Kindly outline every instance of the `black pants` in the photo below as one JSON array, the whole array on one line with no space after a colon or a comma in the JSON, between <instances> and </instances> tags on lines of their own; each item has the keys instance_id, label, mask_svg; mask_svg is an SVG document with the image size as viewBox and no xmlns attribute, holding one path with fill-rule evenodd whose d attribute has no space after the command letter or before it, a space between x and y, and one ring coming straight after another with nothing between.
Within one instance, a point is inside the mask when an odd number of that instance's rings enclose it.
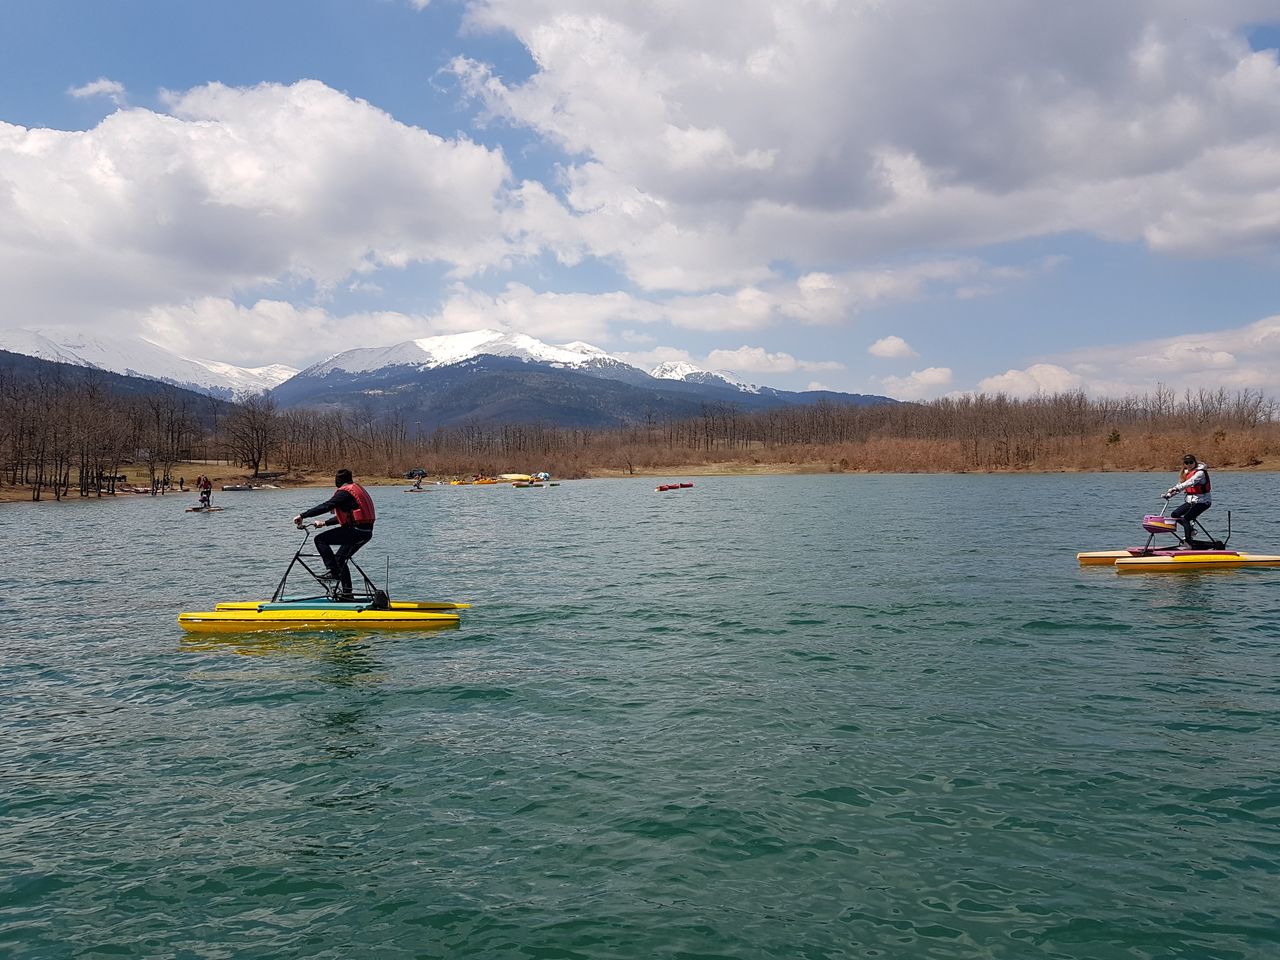
<instances>
[{"instance_id":1,"label":"black pants","mask_svg":"<svg viewBox=\"0 0 1280 960\"><path fill-rule=\"evenodd\" d=\"M1202 502L1188 503L1184 502L1173 510L1170 516L1184 527L1185 534L1184 538L1189 544L1193 539L1193 521L1211 506Z\"/></svg>"},{"instance_id":2,"label":"black pants","mask_svg":"<svg viewBox=\"0 0 1280 960\"><path fill-rule=\"evenodd\" d=\"M320 556L328 569L338 574L342 594L352 594L352 585L350 572L347 561L373 537L372 527L346 526L337 526L326 530L315 536L314 541ZM339 547L335 557L333 550L334 546Z\"/></svg>"}]
</instances>

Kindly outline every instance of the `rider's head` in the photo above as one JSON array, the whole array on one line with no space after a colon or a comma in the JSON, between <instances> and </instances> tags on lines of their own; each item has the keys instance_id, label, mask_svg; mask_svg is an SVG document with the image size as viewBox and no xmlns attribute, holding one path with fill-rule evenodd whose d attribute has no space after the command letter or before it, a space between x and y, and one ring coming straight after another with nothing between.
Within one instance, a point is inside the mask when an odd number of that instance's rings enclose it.
<instances>
[{"instance_id":1,"label":"rider's head","mask_svg":"<svg viewBox=\"0 0 1280 960\"><path fill-rule=\"evenodd\" d=\"M353 474L348 468L342 468L337 471L335 479L335 486L339 487L353 482Z\"/></svg>"},{"instance_id":2,"label":"rider's head","mask_svg":"<svg viewBox=\"0 0 1280 960\"><path fill-rule=\"evenodd\" d=\"M1189 466L1194 466L1198 462L1196 458L1193 454L1187 453L1182 459L1183 464Z\"/></svg>"}]
</instances>

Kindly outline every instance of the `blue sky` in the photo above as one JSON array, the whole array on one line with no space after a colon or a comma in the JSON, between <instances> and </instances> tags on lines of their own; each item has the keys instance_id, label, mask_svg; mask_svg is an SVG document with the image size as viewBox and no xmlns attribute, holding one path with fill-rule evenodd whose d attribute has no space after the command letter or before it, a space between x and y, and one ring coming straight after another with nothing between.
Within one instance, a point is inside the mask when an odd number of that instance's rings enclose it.
<instances>
[{"instance_id":1,"label":"blue sky","mask_svg":"<svg viewBox=\"0 0 1280 960\"><path fill-rule=\"evenodd\" d=\"M676 358L788 389L816 386L913 398L976 390L1141 392L1157 385L1280 391L1280 65L1280 15L1273 3L1160 0L1046 6L1036 0L960 3L787 0L684 4L614 0L222 0L217 4L48 0L0 6L0 260L2 329L71 327L146 338L184 355L251 366L281 361L299 367L350 347L490 327L557 341L586 340L645 367Z\"/></svg>"}]
</instances>

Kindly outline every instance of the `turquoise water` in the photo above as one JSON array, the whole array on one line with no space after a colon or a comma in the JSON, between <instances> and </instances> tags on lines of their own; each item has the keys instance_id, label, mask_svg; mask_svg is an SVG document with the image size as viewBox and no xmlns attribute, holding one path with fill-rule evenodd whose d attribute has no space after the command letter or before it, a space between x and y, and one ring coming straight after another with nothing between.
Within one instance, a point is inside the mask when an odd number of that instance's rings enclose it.
<instances>
[{"instance_id":1,"label":"turquoise water","mask_svg":"<svg viewBox=\"0 0 1280 960\"><path fill-rule=\"evenodd\" d=\"M1076 565L1074 551L1129 546L1170 478L1166 475L698 478L693 489L656 494L653 480L578 481L547 489L439 488L414 496L376 488L380 533L360 557L371 574L390 560L393 597L473 601L459 629L419 634L186 637L175 623L177 611L268 595L298 539L288 520L324 490L214 494L226 513L186 515L177 497L0 507L0 528L11 552L0 572L0 955L13 957L884 958L1272 958L1280 954L1280 569L1132 577ZM1210 530L1235 511L1234 547L1280 553L1280 524L1270 506L1275 476L1218 474Z\"/></svg>"}]
</instances>

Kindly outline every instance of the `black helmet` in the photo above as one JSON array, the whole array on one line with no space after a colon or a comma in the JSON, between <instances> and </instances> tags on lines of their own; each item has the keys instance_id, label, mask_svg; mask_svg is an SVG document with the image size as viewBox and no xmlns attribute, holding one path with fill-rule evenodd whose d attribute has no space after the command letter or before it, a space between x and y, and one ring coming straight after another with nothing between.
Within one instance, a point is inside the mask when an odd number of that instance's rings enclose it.
<instances>
[{"instance_id":1,"label":"black helmet","mask_svg":"<svg viewBox=\"0 0 1280 960\"><path fill-rule=\"evenodd\" d=\"M339 487L353 482L353 475L350 469L342 468L337 471L335 479L335 486Z\"/></svg>"},{"instance_id":2,"label":"black helmet","mask_svg":"<svg viewBox=\"0 0 1280 960\"><path fill-rule=\"evenodd\" d=\"M1196 457L1192 454L1187 453L1182 459L1182 462L1187 465L1193 465L1197 463Z\"/></svg>"}]
</instances>

